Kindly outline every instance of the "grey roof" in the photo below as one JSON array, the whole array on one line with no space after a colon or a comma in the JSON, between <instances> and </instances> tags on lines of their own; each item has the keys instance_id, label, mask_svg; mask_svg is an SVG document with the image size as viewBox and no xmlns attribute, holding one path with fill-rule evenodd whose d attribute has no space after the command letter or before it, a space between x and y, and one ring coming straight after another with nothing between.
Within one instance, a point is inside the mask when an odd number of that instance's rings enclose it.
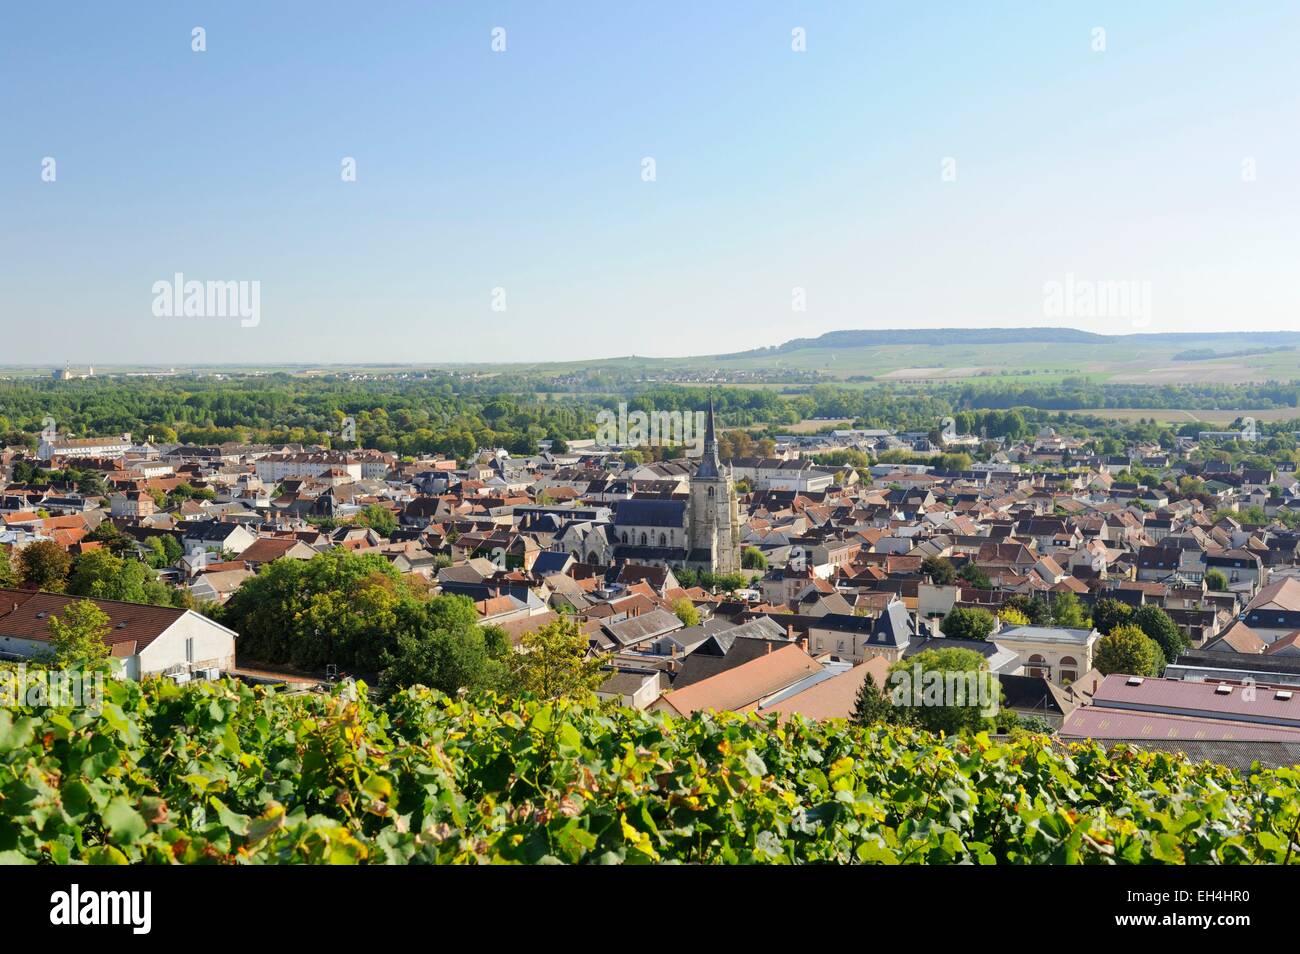
<instances>
[{"instance_id":1,"label":"grey roof","mask_svg":"<svg viewBox=\"0 0 1300 954\"><path fill-rule=\"evenodd\" d=\"M1181 754L1194 762L1208 762L1225 766L1238 771L1249 770L1255 761L1266 768L1290 767L1300 765L1300 742L1263 741L1183 740L1165 740L1156 738L1106 739L1103 747L1109 749L1118 744L1124 744L1136 749Z\"/></svg>"},{"instance_id":2,"label":"grey roof","mask_svg":"<svg viewBox=\"0 0 1300 954\"><path fill-rule=\"evenodd\" d=\"M677 616L662 609L657 609L618 622L604 624L603 629L617 642L622 645L634 644L682 628L682 623Z\"/></svg>"},{"instance_id":3,"label":"grey roof","mask_svg":"<svg viewBox=\"0 0 1300 954\"><path fill-rule=\"evenodd\" d=\"M644 526L678 528L684 526L686 500L643 499L634 497L623 501L618 504L615 520L617 526Z\"/></svg>"},{"instance_id":4,"label":"grey roof","mask_svg":"<svg viewBox=\"0 0 1300 954\"><path fill-rule=\"evenodd\" d=\"M710 398L705 431L703 451L700 463L695 474L695 478L712 479L721 477L721 464L715 426L715 415L712 397Z\"/></svg>"}]
</instances>

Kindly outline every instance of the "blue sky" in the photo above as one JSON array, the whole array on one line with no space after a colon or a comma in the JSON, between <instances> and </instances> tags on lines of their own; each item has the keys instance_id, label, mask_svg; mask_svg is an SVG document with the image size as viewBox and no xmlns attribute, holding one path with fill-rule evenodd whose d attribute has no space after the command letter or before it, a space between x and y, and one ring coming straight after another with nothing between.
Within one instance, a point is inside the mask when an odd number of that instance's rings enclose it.
<instances>
[{"instance_id":1,"label":"blue sky","mask_svg":"<svg viewBox=\"0 0 1300 954\"><path fill-rule=\"evenodd\" d=\"M1059 321L1098 332L1297 329L1300 297L1294 277L1300 250L1300 5L1183 3L869 3L249 2L5 5L0 26L0 320L6 329L0 363L475 361L728 352L843 328L1045 324L1044 284L1064 280L1145 282L1153 305L1145 328L1117 317ZM155 317L152 285L179 272L188 279L261 282L261 320ZM357 182L341 181L342 158L356 158ZM506 28L506 52L492 52L492 28ZM193 27L205 28L207 51L191 50ZM793 28L806 30L807 52L791 50ZM41 181L44 157L55 158L56 181ZM654 158L656 181L642 181L642 158ZM792 289L804 289L806 311L792 311ZM956 159L956 181L942 178L944 158ZM493 288L505 289L505 311L493 311ZM1095 27L1105 29L1105 52L1093 51Z\"/></svg>"}]
</instances>

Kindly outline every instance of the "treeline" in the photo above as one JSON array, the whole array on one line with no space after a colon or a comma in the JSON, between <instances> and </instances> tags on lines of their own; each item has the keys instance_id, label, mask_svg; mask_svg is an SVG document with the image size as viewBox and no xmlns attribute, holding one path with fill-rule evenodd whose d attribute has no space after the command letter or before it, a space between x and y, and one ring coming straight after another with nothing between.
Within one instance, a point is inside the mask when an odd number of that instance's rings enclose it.
<instances>
[{"instance_id":1,"label":"treeline","mask_svg":"<svg viewBox=\"0 0 1300 954\"><path fill-rule=\"evenodd\" d=\"M1114 385L1069 378L1057 385L974 384L921 386L878 384L859 388L824 383L786 394L770 388L726 386L709 389L674 385L645 386L590 371L557 391L559 377L530 374L480 377L436 372L418 378L354 379L346 375L294 376L284 373L141 379L101 378L69 382L28 379L0 381L0 442L35 447L42 430L77 436L130 432L138 439L205 444L228 442L306 443L337 447L364 446L408 456L435 453L463 459L486 447L503 447L515 454L535 454L544 438L566 441L596 437L598 416L626 403L628 410L702 412L712 396L723 429L755 429L757 438L775 436L796 422L811 419L851 420L859 427L936 432L945 418L955 417L958 432L1021 440L1047 423L1125 434L1112 422L1071 412L1094 407L1208 408L1297 406L1297 385ZM1261 432L1284 431L1294 423L1259 424ZM64 483L80 484L82 474L65 474ZM1139 421L1135 431L1159 432Z\"/></svg>"}]
</instances>

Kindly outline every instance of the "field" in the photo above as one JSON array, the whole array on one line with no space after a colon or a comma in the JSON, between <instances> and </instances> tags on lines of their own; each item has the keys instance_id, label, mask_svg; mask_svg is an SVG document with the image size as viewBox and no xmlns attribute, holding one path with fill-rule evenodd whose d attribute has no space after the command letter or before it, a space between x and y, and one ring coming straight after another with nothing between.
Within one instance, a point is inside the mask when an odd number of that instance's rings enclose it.
<instances>
[{"instance_id":1,"label":"field","mask_svg":"<svg viewBox=\"0 0 1300 954\"><path fill-rule=\"evenodd\" d=\"M1214 426L1227 425L1240 418L1251 417L1260 422L1270 422L1300 419L1300 409L1286 408L1223 410L1194 409L1190 410L1151 408L1092 408L1078 411L1074 413L1126 421L1153 419L1157 422L1180 425L1190 422L1198 422Z\"/></svg>"}]
</instances>

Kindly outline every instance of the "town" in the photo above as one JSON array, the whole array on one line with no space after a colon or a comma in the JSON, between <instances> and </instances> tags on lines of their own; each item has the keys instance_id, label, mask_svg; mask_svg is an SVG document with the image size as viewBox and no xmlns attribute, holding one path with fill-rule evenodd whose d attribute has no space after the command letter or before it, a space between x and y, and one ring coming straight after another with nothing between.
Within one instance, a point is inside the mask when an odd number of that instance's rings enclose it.
<instances>
[{"instance_id":1,"label":"town","mask_svg":"<svg viewBox=\"0 0 1300 954\"><path fill-rule=\"evenodd\" d=\"M846 427L827 421L757 439L719 424L713 401L700 391L703 408L676 417L677 429L609 426L628 417L626 405L596 413L591 437L542 437L534 454L487 446L461 457L294 443L187 444L120 434L75 436L50 429L2 452L0 655L11 662L46 657L53 644L52 622L83 600L103 613L102 639L120 676L188 682L233 677L260 684L322 689L351 677L392 688L424 680L449 693L476 687L474 675L411 668L392 645L355 645L326 618L296 645L267 608L280 567L369 558L420 599L459 598L497 645L525 655L557 623L578 635L597 698L678 717L711 710L831 719L899 718L938 726L1040 731L1059 739L1124 743L1234 766L1292 764L1300 751L1300 534L1291 515L1300 513L1293 432L1216 429L1118 445L1083 428L1043 426L1021 439L962 432L975 418L944 416L930 430ZM997 685L993 701L958 705L900 689L917 667L984 674ZM331 594L345 602L362 599L363 575ZM355 438L355 418L345 418L339 433Z\"/></svg>"}]
</instances>

